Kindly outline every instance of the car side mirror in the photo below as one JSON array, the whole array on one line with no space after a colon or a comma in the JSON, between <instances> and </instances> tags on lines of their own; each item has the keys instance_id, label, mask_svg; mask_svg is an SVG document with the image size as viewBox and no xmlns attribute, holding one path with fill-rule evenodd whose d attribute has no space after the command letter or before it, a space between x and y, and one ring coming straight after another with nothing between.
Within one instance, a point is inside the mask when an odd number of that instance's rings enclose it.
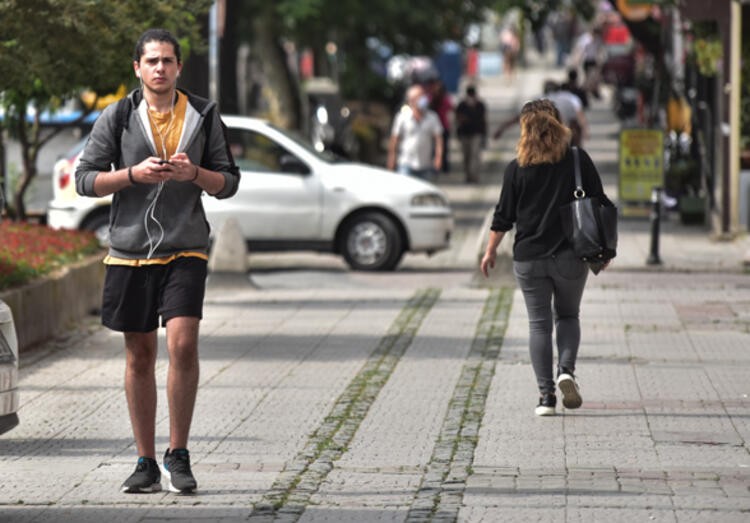
<instances>
[{"instance_id":1,"label":"car side mirror","mask_svg":"<svg viewBox=\"0 0 750 523\"><path fill-rule=\"evenodd\" d=\"M302 175L310 174L310 170L309 167L295 156L290 154L283 154L280 159L280 166L282 172L287 173L304 174Z\"/></svg>"}]
</instances>

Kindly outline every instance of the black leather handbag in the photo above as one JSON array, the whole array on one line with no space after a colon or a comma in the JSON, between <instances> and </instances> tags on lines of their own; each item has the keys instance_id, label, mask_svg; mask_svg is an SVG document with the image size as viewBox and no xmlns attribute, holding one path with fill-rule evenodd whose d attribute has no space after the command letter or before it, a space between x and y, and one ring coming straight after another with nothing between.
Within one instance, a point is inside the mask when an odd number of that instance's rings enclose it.
<instances>
[{"instance_id":1,"label":"black leather handbag","mask_svg":"<svg viewBox=\"0 0 750 523\"><path fill-rule=\"evenodd\" d=\"M576 186L573 201L560 207L560 212L563 231L573 250L580 259L587 263L594 274L598 273L608 261L616 256L617 238L617 207L609 205L605 205L596 198L587 197L582 185L580 167L579 152L577 148L573 147Z\"/></svg>"}]
</instances>

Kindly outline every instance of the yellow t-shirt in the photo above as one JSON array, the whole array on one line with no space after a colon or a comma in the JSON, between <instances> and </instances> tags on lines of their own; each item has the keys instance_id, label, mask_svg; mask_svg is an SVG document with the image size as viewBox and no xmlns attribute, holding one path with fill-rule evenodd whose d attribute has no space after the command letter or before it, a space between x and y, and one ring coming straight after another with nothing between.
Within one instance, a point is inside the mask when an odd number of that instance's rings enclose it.
<instances>
[{"instance_id":1,"label":"yellow t-shirt","mask_svg":"<svg viewBox=\"0 0 750 523\"><path fill-rule=\"evenodd\" d=\"M103 263L109 265L130 266L135 267L153 265L164 265L169 263L178 258L187 257L196 257L204 260L208 260L208 255L199 252L185 251L165 257L146 259L129 259L116 257L108 255L104 258Z\"/></svg>"},{"instance_id":2,"label":"yellow t-shirt","mask_svg":"<svg viewBox=\"0 0 750 523\"><path fill-rule=\"evenodd\" d=\"M163 114L148 108L149 120L157 152L160 158L167 159L177 152L177 148L182 132L187 106L187 96L176 91L176 99L174 109ZM167 264L177 258L184 257L195 257L207 260L208 256L202 252L185 251L166 257L146 259L127 259L107 255L104 260L105 265L114 265L137 266ZM166 155L164 150L166 147Z\"/></svg>"},{"instance_id":3,"label":"yellow t-shirt","mask_svg":"<svg viewBox=\"0 0 750 523\"><path fill-rule=\"evenodd\" d=\"M149 120L158 156L163 159L167 159L177 152L177 148L182 132L185 116L187 104L187 97L176 90L176 99L173 111L168 111L163 114L149 108L148 111Z\"/></svg>"}]
</instances>

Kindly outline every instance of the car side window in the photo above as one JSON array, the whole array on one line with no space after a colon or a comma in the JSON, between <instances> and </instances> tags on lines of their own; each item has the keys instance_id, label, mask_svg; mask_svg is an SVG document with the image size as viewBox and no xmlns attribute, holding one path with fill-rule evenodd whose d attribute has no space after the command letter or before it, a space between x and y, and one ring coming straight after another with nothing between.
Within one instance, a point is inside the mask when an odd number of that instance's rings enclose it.
<instances>
[{"instance_id":1,"label":"car side window","mask_svg":"<svg viewBox=\"0 0 750 523\"><path fill-rule=\"evenodd\" d=\"M246 171L277 173L285 172L282 166L282 158L292 155L286 149L268 137L258 132L245 129L228 129L228 140L235 162L240 169Z\"/></svg>"}]
</instances>

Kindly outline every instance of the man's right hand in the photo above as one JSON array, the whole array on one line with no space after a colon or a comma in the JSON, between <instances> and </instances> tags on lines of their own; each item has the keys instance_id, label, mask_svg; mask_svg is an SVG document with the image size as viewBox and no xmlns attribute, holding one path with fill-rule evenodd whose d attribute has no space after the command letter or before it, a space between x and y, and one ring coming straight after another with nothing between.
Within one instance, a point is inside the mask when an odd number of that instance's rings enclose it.
<instances>
[{"instance_id":1,"label":"man's right hand","mask_svg":"<svg viewBox=\"0 0 750 523\"><path fill-rule=\"evenodd\" d=\"M489 270L495 267L496 259L496 251L486 251L482 259L480 264L480 268L482 273L485 277L489 277Z\"/></svg>"},{"instance_id":2,"label":"man's right hand","mask_svg":"<svg viewBox=\"0 0 750 523\"><path fill-rule=\"evenodd\" d=\"M132 177L137 183L146 184L154 184L168 180L173 169L172 165L168 163L162 163L161 159L157 157L149 157L138 164L132 167Z\"/></svg>"}]
</instances>

